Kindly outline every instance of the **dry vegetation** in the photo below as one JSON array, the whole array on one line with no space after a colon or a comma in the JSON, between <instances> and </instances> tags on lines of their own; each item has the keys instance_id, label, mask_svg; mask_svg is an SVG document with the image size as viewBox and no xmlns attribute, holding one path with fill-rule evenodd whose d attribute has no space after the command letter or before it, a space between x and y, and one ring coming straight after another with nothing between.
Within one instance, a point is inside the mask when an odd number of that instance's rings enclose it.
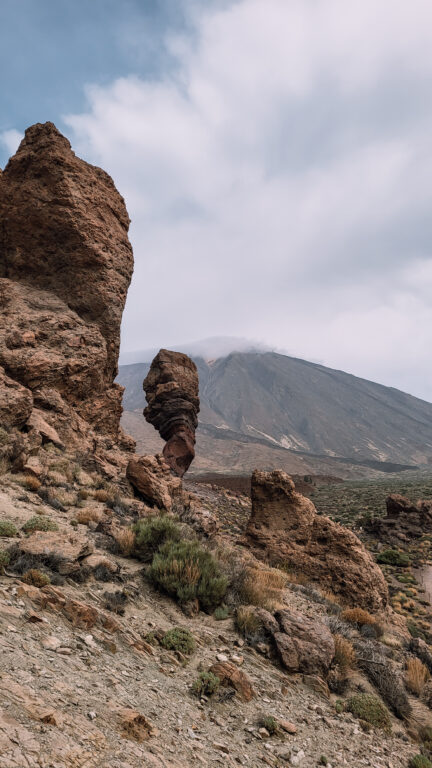
<instances>
[{"instance_id":1,"label":"dry vegetation","mask_svg":"<svg viewBox=\"0 0 432 768\"><path fill-rule=\"evenodd\" d=\"M417 658L410 658L407 663L405 678L405 683L408 690L417 696L421 696L426 683L430 678L430 673L426 666Z\"/></svg>"}]
</instances>

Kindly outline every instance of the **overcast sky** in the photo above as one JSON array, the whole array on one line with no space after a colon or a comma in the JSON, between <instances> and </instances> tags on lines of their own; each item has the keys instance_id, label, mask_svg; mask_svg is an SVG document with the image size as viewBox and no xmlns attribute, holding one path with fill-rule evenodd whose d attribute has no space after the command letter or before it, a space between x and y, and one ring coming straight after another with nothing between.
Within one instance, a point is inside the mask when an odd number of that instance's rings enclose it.
<instances>
[{"instance_id":1,"label":"overcast sky","mask_svg":"<svg viewBox=\"0 0 432 768\"><path fill-rule=\"evenodd\" d=\"M428 0L252 0L194 2L174 0L0 0L0 73L2 93L0 124L0 165L4 165L27 125L51 119L69 137L77 154L109 171L125 198L132 221L131 235L135 256L135 271L124 317L122 341L123 353L217 336L241 337L408 391L432 401L432 3Z\"/></svg>"}]
</instances>

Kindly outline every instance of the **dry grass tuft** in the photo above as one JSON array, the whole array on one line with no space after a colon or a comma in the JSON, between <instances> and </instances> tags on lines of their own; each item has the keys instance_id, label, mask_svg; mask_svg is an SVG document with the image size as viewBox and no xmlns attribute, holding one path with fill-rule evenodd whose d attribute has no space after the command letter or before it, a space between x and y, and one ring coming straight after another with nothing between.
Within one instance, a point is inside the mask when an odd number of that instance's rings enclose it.
<instances>
[{"instance_id":1,"label":"dry grass tuft","mask_svg":"<svg viewBox=\"0 0 432 768\"><path fill-rule=\"evenodd\" d=\"M408 690L419 697L421 695L426 683L430 678L430 673L426 666L417 658L410 658L407 663L407 667L405 677L405 683Z\"/></svg>"},{"instance_id":2,"label":"dry grass tuft","mask_svg":"<svg viewBox=\"0 0 432 768\"><path fill-rule=\"evenodd\" d=\"M278 569L268 568L261 568L246 567L239 589L239 591L242 602L272 610L283 603L282 597L282 593L286 586L287 582L286 575Z\"/></svg>"},{"instance_id":3,"label":"dry grass tuft","mask_svg":"<svg viewBox=\"0 0 432 768\"><path fill-rule=\"evenodd\" d=\"M340 616L343 620L351 624L356 625L359 627L366 625L375 625L376 621L374 617L367 611L358 607L345 609Z\"/></svg>"},{"instance_id":4,"label":"dry grass tuft","mask_svg":"<svg viewBox=\"0 0 432 768\"><path fill-rule=\"evenodd\" d=\"M42 484L38 478L33 475L29 474L25 474L23 475L16 475L13 479L20 485L30 491L34 492L38 491Z\"/></svg>"},{"instance_id":5,"label":"dry grass tuft","mask_svg":"<svg viewBox=\"0 0 432 768\"><path fill-rule=\"evenodd\" d=\"M104 488L100 488L100 489L95 490L93 494L94 499L98 501L98 502L105 503L112 502L114 498L113 494L108 490Z\"/></svg>"},{"instance_id":6,"label":"dry grass tuft","mask_svg":"<svg viewBox=\"0 0 432 768\"><path fill-rule=\"evenodd\" d=\"M117 544L122 555L126 556L130 556L133 551L135 547L135 535L131 528L120 528L115 532L114 537Z\"/></svg>"},{"instance_id":7,"label":"dry grass tuft","mask_svg":"<svg viewBox=\"0 0 432 768\"><path fill-rule=\"evenodd\" d=\"M282 567L279 569L282 570L286 577L286 582L298 585L305 586L309 583L309 579L304 573L300 573L295 571L286 570Z\"/></svg>"},{"instance_id":8,"label":"dry grass tuft","mask_svg":"<svg viewBox=\"0 0 432 768\"><path fill-rule=\"evenodd\" d=\"M249 605L250 606L238 606L235 617L235 626L239 633L245 637L256 634L261 628L261 621L256 615L253 607Z\"/></svg>"},{"instance_id":9,"label":"dry grass tuft","mask_svg":"<svg viewBox=\"0 0 432 768\"><path fill-rule=\"evenodd\" d=\"M83 525L87 525L91 522L100 522L102 515L100 511L91 507L85 507L87 508L80 509L76 515L76 519L78 523Z\"/></svg>"},{"instance_id":10,"label":"dry grass tuft","mask_svg":"<svg viewBox=\"0 0 432 768\"><path fill-rule=\"evenodd\" d=\"M351 642L339 634L334 635L335 650L334 663L338 665L341 671L345 672L349 669L354 667L356 662L356 654L353 646Z\"/></svg>"}]
</instances>

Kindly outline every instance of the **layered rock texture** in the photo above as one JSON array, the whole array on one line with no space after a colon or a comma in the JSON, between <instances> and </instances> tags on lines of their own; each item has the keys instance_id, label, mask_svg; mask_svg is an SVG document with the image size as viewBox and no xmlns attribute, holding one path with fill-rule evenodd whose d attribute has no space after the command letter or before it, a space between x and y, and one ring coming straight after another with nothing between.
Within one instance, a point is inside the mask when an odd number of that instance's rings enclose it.
<instances>
[{"instance_id":1,"label":"layered rock texture","mask_svg":"<svg viewBox=\"0 0 432 768\"><path fill-rule=\"evenodd\" d=\"M122 387L115 385L122 313L133 269L133 257L128 235L129 219L124 202L108 174L76 157L68 141L51 122L29 127L15 156L10 159L0 178L0 389L0 425L7 429L17 427L37 434L31 446L21 446L21 453L31 450L37 442L49 440L38 428L42 423L55 429L60 441L94 450L99 446L107 451L119 440L121 446L131 448L134 442L124 439L119 427L121 412Z\"/></svg>"},{"instance_id":2,"label":"layered rock texture","mask_svg":"<svg viewBox=\"0 0 432 768\"><path fill-rule=\"evenodd\" d=\"M178 477L182 477L189 467L195 455L195 432L198 423L199 401L198 371L195 364L187 355L169 350L161 349L152 362L149 372L143 383L148 404L144 411L145 419L155 427L166 442L163 451L163 455L168 464Z\"/></svg>"},{"instance_id":3,"label":"layered rock texture","mask_svg":"<svg viewBox=\"0 0 432 768\"><path fill-rule=\"evenodd\" d=\"M367 530L377 535L380 540L399 545L432 532L432 500L420 500L414 503L407 498L399 494L391 494L386 501L387 515L383 518L373 519L366 526Z\"/></svg>"},{"instance_id":4,"label":"layered rock texture","mask_svg":"<svg viewBox=\"0 0 432 768\"><path fill-rule=\"evenodd\" d=\"M246 537L258 556L273 563L281 564L328 588L351 604L375 610L387 605L388 589L382 572L355 534L326 517L318 515L312 502L295 491L292 479L282 471L264 472L256 470L252 476L252 513L247 526Z\"/></svg>"}]
</instances>

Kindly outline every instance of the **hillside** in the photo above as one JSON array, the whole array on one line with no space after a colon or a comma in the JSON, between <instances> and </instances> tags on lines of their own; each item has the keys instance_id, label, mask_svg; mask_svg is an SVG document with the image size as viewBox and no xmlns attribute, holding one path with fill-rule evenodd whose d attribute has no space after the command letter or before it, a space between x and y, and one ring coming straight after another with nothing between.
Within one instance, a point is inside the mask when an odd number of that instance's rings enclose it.
<instances>
[{"instance_id":1,"label":"hillside","mask_svg":"<svg viewBox=\"0 0 432 768\"><path fill-rule=\"evenodd\" d=\"M201 412L198 432L197 469L248 470L258 463L264 467L283 466L290 472L313 471L346 473L350 467L399 468L390 465L422 465L432 463L432 404L397 390L313 363L271 352L258 353L234 353L211 362L196 358L200 379ZM157 449L158 436L140 415L146 401L141 384L149 368L148 362L120 367L117 381L125 387L123 426L137 439L139 450Z\"/></svg>"}]
</instances>

